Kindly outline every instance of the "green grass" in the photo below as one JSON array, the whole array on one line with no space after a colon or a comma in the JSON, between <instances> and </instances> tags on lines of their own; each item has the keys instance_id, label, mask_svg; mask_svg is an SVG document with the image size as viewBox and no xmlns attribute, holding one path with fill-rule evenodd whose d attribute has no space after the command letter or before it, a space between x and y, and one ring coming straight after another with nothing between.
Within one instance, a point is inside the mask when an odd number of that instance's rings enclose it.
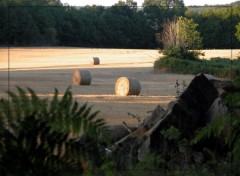
<instances>
[{"instance_id":1,"label":"green grass","mask_svg":"<svg viewBox=\"0 0 240 176\"><path fill-rule=\"evenodd\" d=\"M159 71L163 70L167 72L185 74L195 74L202 73L211 74L218 77L225 78L234 78L238 75L240 74L240 59L232 60L224 58L213 58L210 60L189 60L172 58L166 57L165 57L157 59L154 64L154 70Z\"/></svg>"}]
</instances>

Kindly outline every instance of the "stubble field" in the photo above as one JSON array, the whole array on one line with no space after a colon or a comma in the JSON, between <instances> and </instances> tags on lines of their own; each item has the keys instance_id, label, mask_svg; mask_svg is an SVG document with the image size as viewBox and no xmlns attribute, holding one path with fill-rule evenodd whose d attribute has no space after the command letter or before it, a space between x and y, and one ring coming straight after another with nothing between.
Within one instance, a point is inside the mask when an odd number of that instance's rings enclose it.
<instances>
[{"instance_id":1,"label":"stubble field","mask_svg":"<svg viewBox=\"0 0 240 176\"><path fill-rule=\"evenodd\" d=\"M60 97L70 85L74 98L82 104L86 102L93 106L93 111L100 111L98 117L103 118L110 124L119 124L123 121L130 125L136 125L138 121L131 116L136 116L141 119L145 118L156 106L160 104L164 107L171 101L175 100L176 92L176 79L181 84L184 80L187 85L195 75L186 75L159 73L154 73L153 68L153 63L160 55L157 50L117 49L66 48L0 48L0 97L7 98L6 90L16 91L16 85L24 88L28 87L32 89L41 97L47 97L51 99L55 88L59 89ZM117 79L122 76L127 77L135 78L139 80L141 85L141 92L139 96L130 96L124 97L116 96L114 88ZM86 69L90 71L92 76L92 84L89 86L79 86L71 85L72 71L81 69ZM219 57L236 58L239 54L239 50L204 50L206 59L213 57ZM100 65L89 65L90 59L95 56L100 58Z\"/></svg>"}]
</instances>

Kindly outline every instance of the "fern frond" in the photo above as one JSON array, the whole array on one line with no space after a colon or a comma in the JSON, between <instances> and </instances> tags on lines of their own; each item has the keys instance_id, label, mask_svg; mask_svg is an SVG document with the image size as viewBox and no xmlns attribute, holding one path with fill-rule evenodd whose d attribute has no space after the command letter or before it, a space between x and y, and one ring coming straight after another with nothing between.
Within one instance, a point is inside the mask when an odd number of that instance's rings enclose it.
<instances>
[{"instance_id":1,"label":"fern frond","mask_svg":"<svg viewBox=\"0 0 240 176\"><path fill-rule=\"evenodd\" d=\"M91 109L89 106L88 108L86 108L83 112L82 117L89 117Z\"/></svg>"},{"instance_id":2,"label":"fern frond","mask_svg":"<svg viewBox=\"0 0 240 176\"><path fill-rule=\"evenodd\" d=\"M19 101L20 103L20 100L17 95L12 92L9 91L8 94L11 100L11 102L8 102L8 106L7 109L8 111L3 112L5 113L7 117L10 121L15 119L16 117L21 116L21 114L22 106L21 108Z\"/></svg>"},{"instance_id":3,"label":"fern frond","mask_svg":"<svg viewBox=\"0 0 240 176\"><path fill-rule=\"evenodd\" d=\"M59 100L58 102L58 97L59 93L57 89L56 88L54 94L53 98L50 103L49 110L48 111L52 113L54 113L58 108Z\"/></svg>"},{"instance_id":4,"label":"fern frond","mask_svg":"<svg viewBox=\"0 0 240 176\"><path fill-rule=\"evenodd\" d=\"M78 110L79 105L75 100L74 102L71 109L71 113L74 115L76 115L76 114Z\"/></svg>"},{"instance_id":5,"label":"fern frond","mask_svg":"<svg viewBox=\"0 0 240 176\"><path fill-rule=\"evenodd\" d=\"M81 107L78 102L73 100L72 93L70 92L70 88L66 90L63 97L59 98L58 92L56 89L52 100L44 99L39 98L33 90L28 87L26 91L21 88L17 87L17 93L8 92L10 99L9 100L0 100L0 155L4 160L0 159L0 166L4 165L11 174L12 166L17 171L21 168L27 168L20 173L25 176L29 173L38 173L40 170L49 171L49 173L57 173L64 168L80 168L82 160L86 161L89 159L93 161L93 163L98 161L103 150L99 149L98 136L105 128L105 121L102 119L96 119L96 117L99 112L91 112L92 108L85 103ZM82 134L89 138L85 141L77 142L76 140ZM12 152L19 155L12 155ZM14 163L10 162L14 160Z\"/></svg>"},{"instance_id":6,"label":"fern frond","mask_svg":"<svg viewBox=\"0 0 240 176\"><path fill-rule=\"evenodd\" d=\"M41 107L39 107L41 103L41 101L37 96L33 90L29 88L26 89L30 92L31 100L29 107L30 105L32 109L33 114L34 113L37 113L41 111L39 108Z\"/></svg>"},{"instance_id":7,"label":"fern frond","mask_svg":"<svg viewBox=\"0 0 240 176\"><path fill-rule=\"evenodd\" d=\"M25 109L25 111L23 115L24 116L29 114L31 110L31 109L27 107L30 107L30 103L31 105L29 97L25 94L27 93L22 89L23 88L17 87L18 93L19 94L18 96L19 100L18 104L19 103L21 107Z\"/></svg>"},{"instance_id":8,"label":"fern frond","mask_svg":"<svg viewBox=\"0 0 240 176\"><path fill-rule=\"evenodd\" d=\"M229 118L225 115L223 116L221 116L215 119L210 123L206 126L204 127L197 133L192 141L193 144L195 144L201 141L202 140L210 138L212 136L216 137L220 137L229 121Z\"/></svg>"},{"instance_id":9,"label":"fern frond","mask_svg":"<svg viewBox=\"0 0 240 176\"><path fill-rule=\"evenodd\" d=\"M1 99L0 102L0 120L3 124L5 120L6 121L7 118L9 113L10 113L9 108L9 104L7 100Z\"/></svg>"},{"instance_id":10,"label":"fern frond","mask_svg":"<svg viewBox=\"0 0 240 176\"><path fill-rule=\"evenodd\" d=\"M95 119L95 118L99 113L99 111L97 111L93 113L88 116L88 120L91 121L94 119Z\"/></svg>"}]
</instances>

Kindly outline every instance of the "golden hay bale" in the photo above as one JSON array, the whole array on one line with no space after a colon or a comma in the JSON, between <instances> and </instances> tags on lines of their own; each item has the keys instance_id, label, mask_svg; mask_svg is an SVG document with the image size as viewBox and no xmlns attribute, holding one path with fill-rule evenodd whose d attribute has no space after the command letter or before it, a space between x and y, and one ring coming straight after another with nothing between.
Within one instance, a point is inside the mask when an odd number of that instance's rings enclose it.
<instances>
[{"instance_id":1,"label":"golden hay bale","mask_svg":"<svg viewBox=\"0 0 240 176\"><path fill-rule=\"evenodd\" d=\"M121 77L122 78L118 78L115 84L115 93L120 96L135 95L139 95L141 90L141 86L139 81L133 78Z\"/></svg>"},{"instance_id":2,"label":"golden hay bale","mask_svg":"<svg viewBox=\"0 0 240 176\"><path fill-rule=\"evenodd\" d=\"M72 84L75 85L89 85L91 84L91 80L92 80L90 71L86 70L75 70L72 74Z\"/></svg>"},{"instance_id":3,"label":"golden hay bale","mask_svg":"<svg viewBox=\"0 0 240 176\"><path fill-rule=\"evenodd\" d=\"M90 64L95 65L99 65L100 63L100 59L98 57L94 57L90 60Z\"/></svg>"}]
</instances>

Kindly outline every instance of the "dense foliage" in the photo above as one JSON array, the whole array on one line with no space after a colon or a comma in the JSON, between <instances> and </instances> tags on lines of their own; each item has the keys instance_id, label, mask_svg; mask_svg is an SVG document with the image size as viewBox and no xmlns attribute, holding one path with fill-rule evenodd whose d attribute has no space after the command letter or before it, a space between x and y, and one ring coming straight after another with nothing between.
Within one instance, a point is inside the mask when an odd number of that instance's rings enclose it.
<instances>
[{"instance_id":1,"label":"dense foliage","mask_svg":"<svg viewBox=\"0 0 240 176\"><path fill-rule=\"evenodd\" d=\"M127 48L153 48L157 46L155 40L152 29L149 26L145 25L146 19L142 11L137 11L135 7L130 4L120 2L112 7L92 6L78 7L64 6L60 3L49 3L53 1L13 1L1 1L0 4L1 11L0 17L1 25L0 23L1 37L0 44L5 46L8 42L12 46L27 46L42 45L53 46L57 45L87 47L104 47Z\"/></svg>"},{"instance_id":2,"label":"dense foliage","mask_svg":"<svg viewBox=\"0 0 240 176\"><path fill-rule=\"evenodd\" d=\"M131 0L121 1L110 7L95 6L75 7L64 5L58 0L4 0L0 2L0 45L6 46L8 44L12 46L62 46L97 47L132 48L157 48L159 45L155 39L155 35L162 32L164 22L182 16L193 19L198 26L197 29L203 38L203 48L238 48L240 44L235 35L237 31L236 26L239 22L240 16L239 4L232 7L185 7L183 1L179 0L145 0L142 7Z\"/></svg>"},{"instance_id":3,"label":"dense foliage","mask_svg":"<svg viewBox=\"0 0 240 176\"><path fill-rule=\"evenodd\" d=\"M240 41L240 24L239 22L236 26L236 28L237 32L235 34L238 40Z\"/></svg>"},{"instance_id":4,"label":"dense foliage","mask_svg":"<svg viewBox=\"0 0 240 176\"><path fill-rule=\"evenodd\" d=\"M28 92L18 87L18 93L9 92L9 100L1 99L0 102L0 171L1 175L30 175L34 176L51 175L66 175L66 173L73 175L78 175L94 168L102 164L104 159L104 149L98 140L98 136L104 133L105 125L104 121L100 119L96 119L97 112L91 114L91 108L85 104L80 106L79 103L73 100L72 95L69 88L60 100L57 90L52 100L44 99L39 98L30 88ZM80 134L85 136L80 138Z\"/></svg>"},{"instance_id":5,"label":"dense foliage","mask_svg":"<svg viewBox=\"0 0 240 176\"><path fill-rule=\"evenodd\" d=\"M155 61L154 66L155 71L160 71L184 74L194 74L203 73L215 75L216 77L227 78L234 78L240 74L240 61L239 59L230 61L232 60L224 58L213 58L210 60L186 60L174 58L164 57Z\"/></svg>"},{"instance_id":6,"label":"dense foliage","mask_svg":"<svg viewBox=\"0 0 240 176\"><path fill-rule=\"evenodd\" d=\"M203 48L227 49L234 48L239 48L240 44L235 35L236 31L236 27L235 26L239 23L240 15L240 5L235 5L237 6L214 7L209 6L203 7L189 7L185 14L187 17L192 18L198 25L199 23L198 30L203 38Z\"/></svg>"},{"instance_id":7,"label":"dense foliage","mask_svg":"<svg viewBox=\"0 0 240 176\"><path fill-rule=\"evenodd\" d=\"M223 97L224 102L229 109L229 113L216 118L210 123L202 129L198 131L192 143L195 144L197 143L200 144L207 141L211 141L216 145L209 146L204 149L208 149L214 162L212 163L213 167L222 167L220 175L224 175L224 172L229 172L229 175L240 175L240 168L239 170L240 163L240 132L239 128L240 122L240 94L239 90L240 86L240 77L238 76L233 83L237 89L233 89L224 94Z\"/></svg>"},{"instance_id":8,"label":"dense foliage","mask_svg":"<svg viewBox=\"0 0 240 176\"><path fill-rule=\"evenodd\" d=\"M195 29L198 25L194 23L192 19L188 19L183 17L178 17L178 18L171 21L168 21L163 24L163 29L162 33L156 35L157 39L157 41L161 42L163 45L163 50L161 51L166 57L170 57L179 59L183 59L194 60L198 59L198 54L202 53L198 51L194 51L200 49L202 45L202 39L199 32Z\"/></svg>"}]
</instances>

